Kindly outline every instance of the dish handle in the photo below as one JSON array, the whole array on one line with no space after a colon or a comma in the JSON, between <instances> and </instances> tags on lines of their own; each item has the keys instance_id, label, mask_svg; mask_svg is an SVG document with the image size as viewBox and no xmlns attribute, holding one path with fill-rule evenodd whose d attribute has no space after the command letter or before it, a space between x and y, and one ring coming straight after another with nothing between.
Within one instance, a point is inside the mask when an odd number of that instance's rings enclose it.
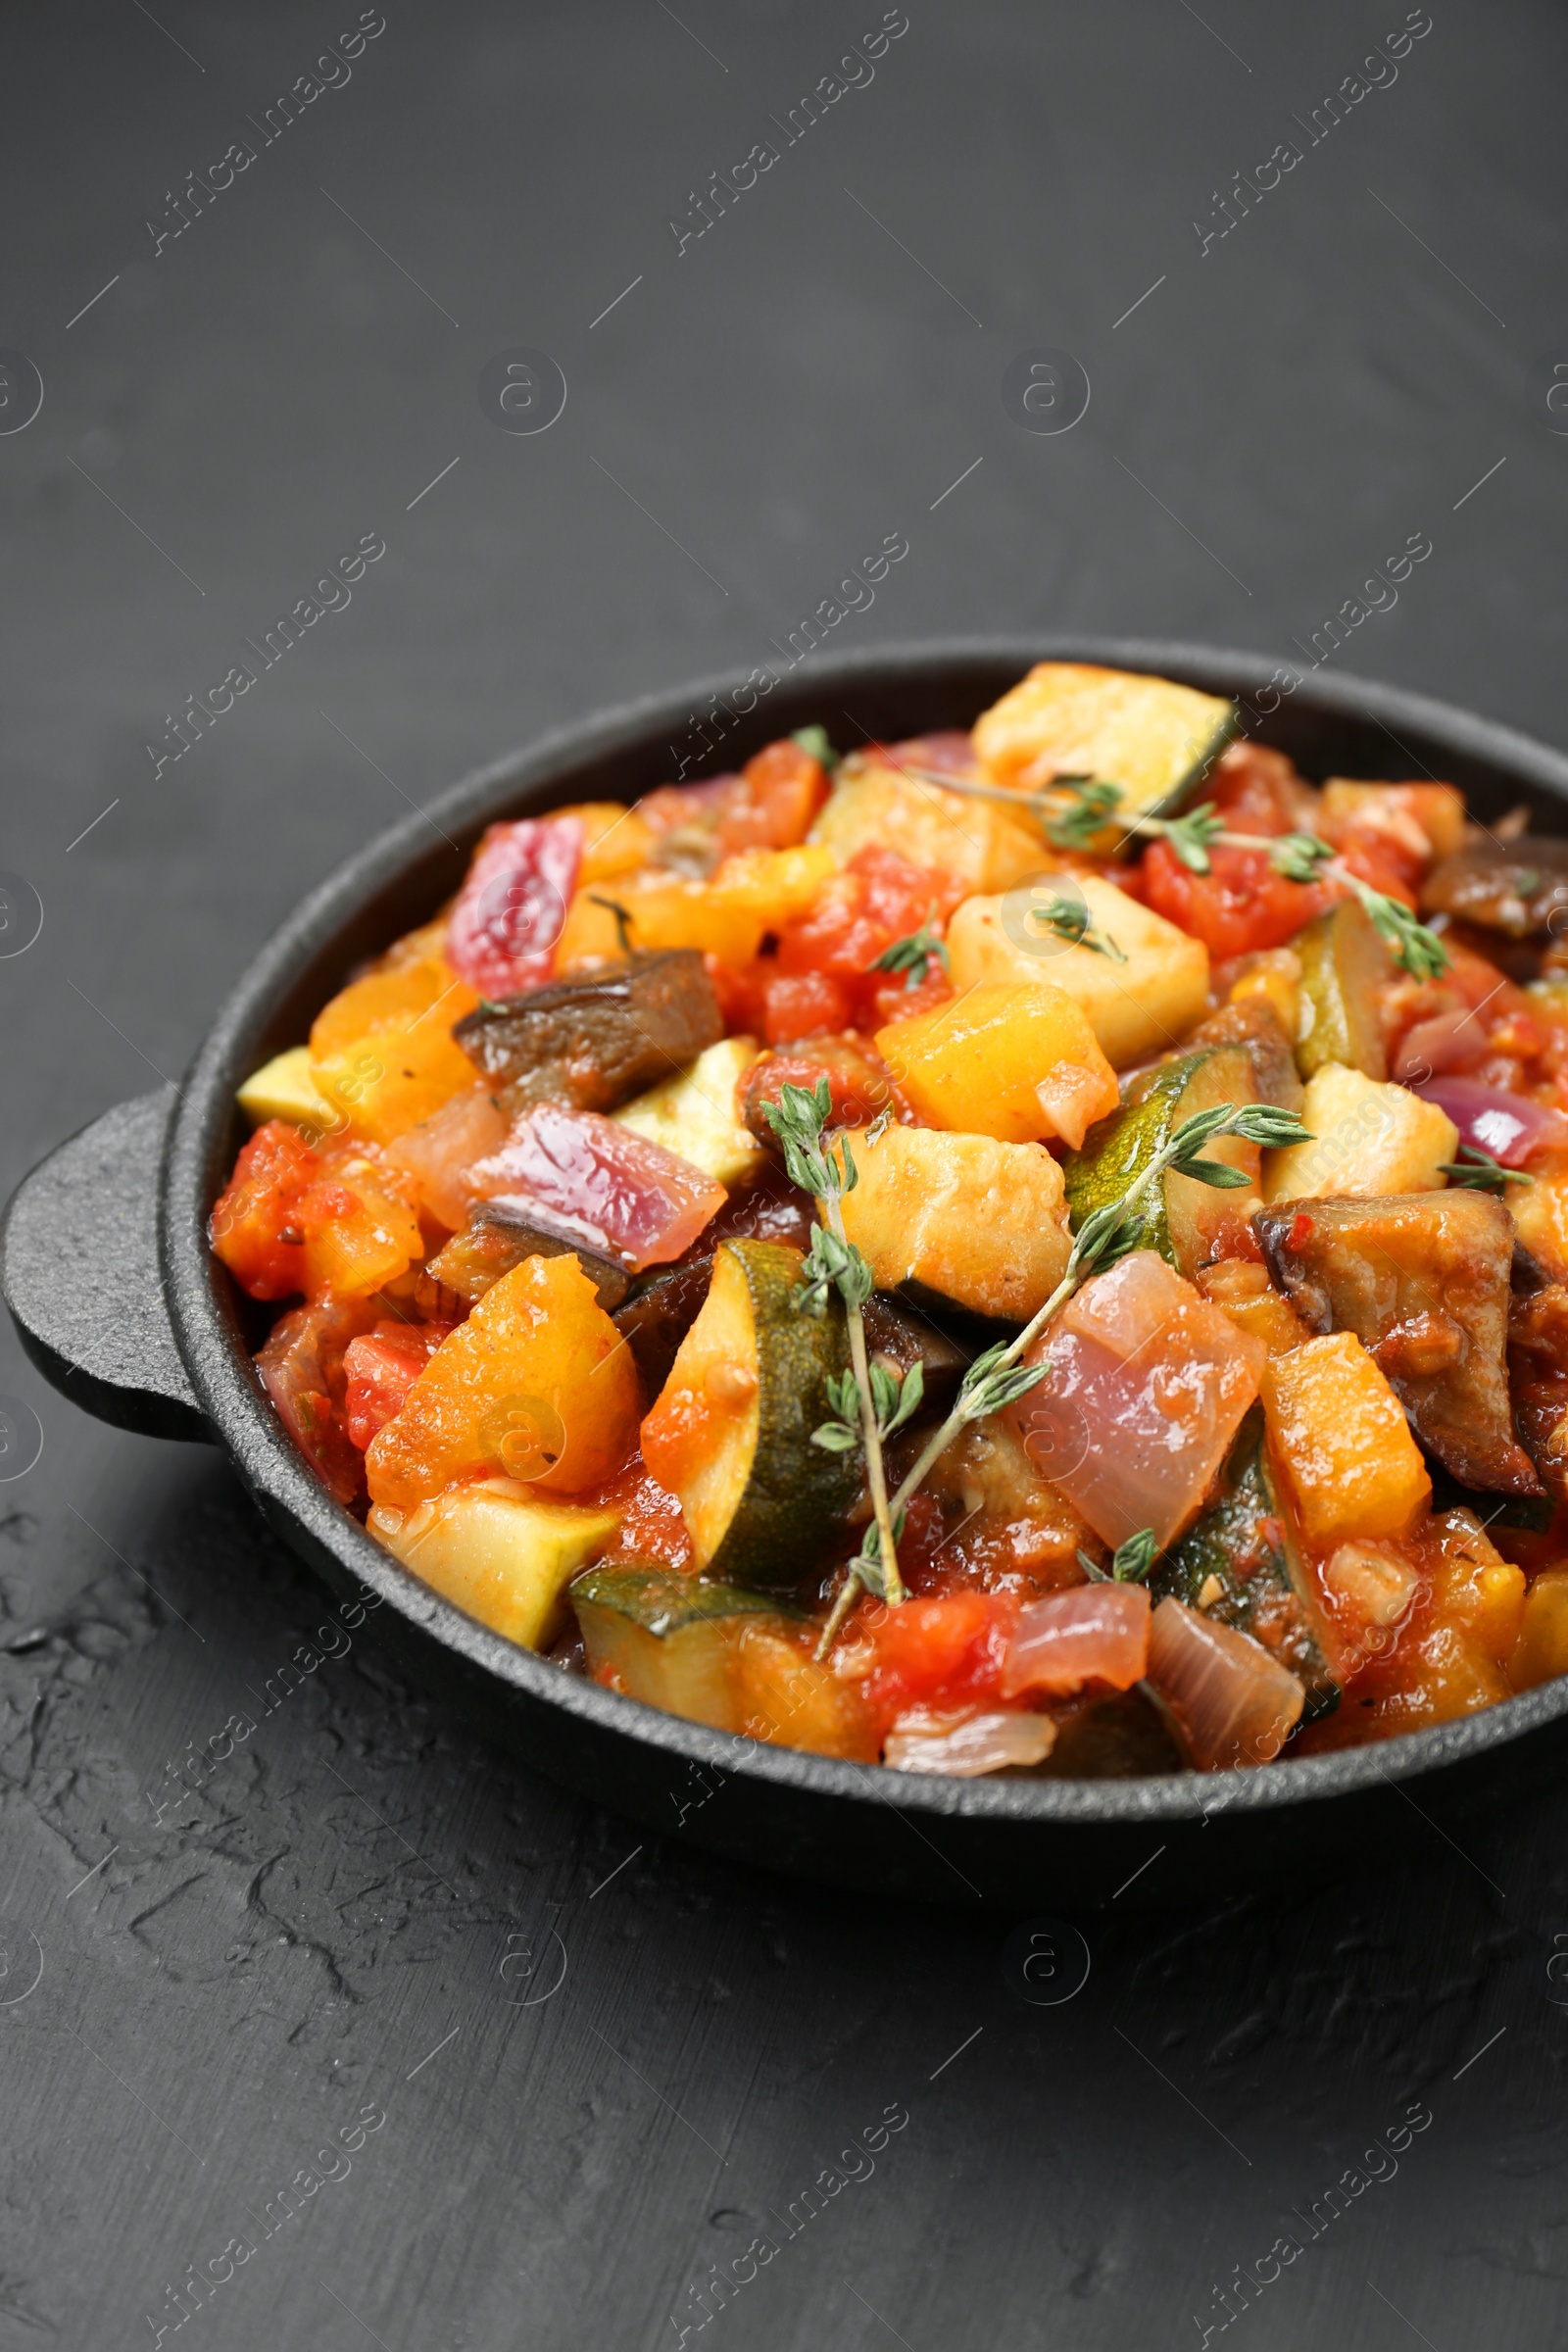
<instances>
[{"instance_id":1,"label":"dish handle","mask_svg":"<svg viewBox=\"0 0 1568 2352\"><path fill-rule=\"evenodd\" d=\"M0 1224L0 1287L28 1359L60 1393L101 1420L137 1434L211 1442L214 1432L198 1403L180 1359L165 1300L158 1248L159 1188L168 1125L178 1090L170 1085L112 1108L49 1153L18 1187Z\"/></svg>"}]
</instances>

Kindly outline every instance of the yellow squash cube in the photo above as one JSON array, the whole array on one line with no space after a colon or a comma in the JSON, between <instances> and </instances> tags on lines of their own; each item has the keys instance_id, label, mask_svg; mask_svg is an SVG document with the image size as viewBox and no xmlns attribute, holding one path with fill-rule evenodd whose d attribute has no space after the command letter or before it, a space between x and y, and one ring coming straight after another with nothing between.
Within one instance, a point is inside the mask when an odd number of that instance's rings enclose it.
<instances>
[{"instance_id":1,"label":"yellow squash cube","mask_svg":"<svg viewBox=\"0 0 1568 2352\"><path fill-rule=\"evenodd\" d=\"M690 1162L726 1187L734 1187L760 1170L767 1156L750 1130L738 1121L735 1087L760 1053L755 1039L731 1036L707 1049L691 1066L638 1097L612 1114L616 1121Z\"/></svg>"},{"instance_id":2,"label":"yellow squash cube","mask_svg":"<svg viewBox=\"0 0 1568 2352\"><path fill-rule=\"evenodd\" d=\"M1339 1063L1326 1063L1307 1080L1300 1117L1314 1140L1264 1154L1262 1194L1266 1201L1338 1196L1364 1198L1440 1189L1446 1183L1442 1167L1455 1158L1459 1131L1445 1112L1395 1083L1378 1081Z\"/></svg>"},{"instance_id":3,"label":"yellow squash cube","mask_svg":"<svg viewBox=\"0 0 1568 2352\"><path fill-rule=\"evenodd\" d=\"M1036 1144L1011 1144L984 1136L894 1125L873 1144L858 1136L850 1142L858 1181L841 1201L846 1237L870 1262L877 1288L890 1291L911 1280L976 1313L1023 1323L1039 1309L1062 1277L1071 1245L1060 1164Z\"/></svg>"},{"instance_id":4,"label":"yellow squash cube","mask_svg":"<svg viewBox=\"0 0 1568 2352\"><path fill-rule=\"evenodd\" d=\"M936 1126L1015 1144L1060 1138L1076 1150L1091 1123L1118 1107L1116 1078L1083 1011L1068 995L1049 984L976 986L934 1011L889 1024L877 1033L876 1046L891 1074L920 1117Z\"/></svg>"},{"instance_id":5,"label":"yellow squash cube","mask_svg":"<svg viewBox=\"0 0 1568 2352\"><path fill-rule=\"evenodd\" d=\"M299 1127L312 1144L346 1123L318 1090L312 1077L310 1048L302 1045L280 1053L251 1075L239 1090L236 1098L240 1109L253 1128L271 1118L281 1119Z\"/></svg>"},{"instance_id":6,"label":"yellow squash cube","mask_svg":"<svg viewBox=\"0 0 1568 2352\"><path fill-rule=\"evenodd\" d=\"M375 970L351 984L328 1003L313 1025L309 1049L311 1076L317 1090L355 1133L384 1144L431 1116L450 1097L474 1085L476 1069L450 1034L455 1023L478 1005L478 997L437 956Z\"/></svg>"},{"instance_id":7,"label":"yellow squash cube","mask_svg":"<svg viewBox=\"0 0 1568 2352\"><path fill-rule=\"evenodd\" d=\"M1431 1494L1431 1480L1397 1399L1382 1370L1351 1332L1340 1332L1312 1339L1266 1364L1260 1386L1271 1447L1288 1480L1309 1544L1328 1547L1349 1539L1402 1534Z\"/></svg>"},{"instance_id":8,"label":"yellow squash cube","mask_svg":"<svg viewBox=\"0 0 1568 2352\"><path fill-rule=\"evenodd\" d=\"M412 1573L465 1612L520 1646L536 1650L547 1645L566 1622L563 1593L570 1579L607 1547L619 1526L619 1512L551 1501L515 1480L495 1478L452 1489L406 1513L381 1505L369 1512L368 1531Z\"/></svg>"},{"instance_id":9,"label":"yellow squash cube","mask_svg":"<svg viewBox=\"0 0 1568 2352\"><path fill-rule=\"evenodd\" d=\"M1123 1067L1173 1046L1205 1011L1210 958L1203 945L1102 877L1036 872L1035 878L1001 896L969 898L955 911L946 936L955 988L996 983L1043 983L1066 993L1081 1007L1112 1067ZM1118 949L1125 961L1062 937L1043 919L1055 899L1086 908L1090 924Z\"/></svg>"}]
</instances>

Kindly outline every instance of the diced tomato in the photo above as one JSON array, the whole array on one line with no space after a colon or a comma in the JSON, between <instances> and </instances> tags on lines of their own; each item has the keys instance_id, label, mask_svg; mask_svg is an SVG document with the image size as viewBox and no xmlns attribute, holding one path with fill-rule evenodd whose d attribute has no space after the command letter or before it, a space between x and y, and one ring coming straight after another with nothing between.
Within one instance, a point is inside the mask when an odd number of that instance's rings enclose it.
<instances>
[{"instance_id":1,"label":"diced tomato","mask_svg":"<svg viewBox=\"0 0 1568 2352\"><path fill-rule=\"evenodd\" d=\"M857 1128L869 1125L890 1102L900 1123L913 1123L912 1114L868 1041L852 1034L815 1041L800 1041L794 1052L765 1054L743 1075L738 1091L738 1106L743 1122L763 1141L771 1139L772 1129L762 1114L764 1104L778 1104L786 1083L811 1093L824 1077L830 1088L829 1124Z\"/></svg>"},{"instance_id":2,"label":"diced tomato","mask_svg":"<svg viewBox=\"0 0 1568 2352\"><path fill-rule=\"evenodd\" d=\"M870 992L871 1025L878 1027L932 1011L952 998L953 990L941 963L933 962L922 979L909 986L910 974L879 976L878 983Z\"/></svg>"},{"instance_id":3,"label":"diced tomato","mask_svg":"<svg viewBox=\"0 0 1568 2352\"><path fill-rule=\"evenodd\" d=\"M1196 874L1179 859L1167 842L1158 839L1151 844L1143 858L1143 895L1151 907L1203 942L1219 959L1284 945L1342 893L1331 886L1298 884L1272 870L1267 851L1218 845L1210 849L1211 872Z\"/></svg>"},{"instance_id":4,"label":"diced tomato","mask_svg":"<svg viewBox=\"0 0 1568 2352\"><path fill-rule=\"evenodd\" d=\"M351 1443L364 1452L382 1425L400 1410L410 1388L453 1326L443 1323L405 1323L383 1319L367 1335L352 1340L343 1357L346 1386L343 1420Z\"/></svg>"},{"instance_id":5,"label":"diced tomato","mask_svg":"<svg viewBox=\"0 0 1568 2352\"><path fill-rule=\"evenodd\" d=\"M278 1321L256 1360L263 1383L286 1429L335 1499L347 1506L365 1492L362 1454L351 1443L343 1419L347 1384L343 1361L349 1345L370 1327L375 1310L368 1300L325 1298L293 1309Z\"/></svg>"},{"instance_id":6,"label":"diced tomato","mask_svg":"<svg viewBox=\"0 0 1568 2352\"><path fill-rule=\"evenodd\" d=\"M1229 746L1203 783L1200 797L1213 803L1232 830L1273 837L1298 829L1309 829L1315 795L1304 784L1286 756L1259 744L1242 740Z\"/></svg>"},{"instance_id":7,"label":"diced tomato","mask_svg":"<svg viewBox=\"0 0 1568 2352\"><path fill-rule=\"evenodd\" d=\"M771 1047L848 1027L852 1010L849 993L839 981L825 973L808 972L799 974L777 973L763 984L763 1037Z\"/></svg>"},{"instance_id":8,"label":"diced tomato","mask_svg":"<svg viewBox=\"0 0 1568 2352\"><path fill-rule=\"evenodd\" d=\"M868 1622L874 1611L861 1619L874 1640L875 1662L863 1686L868 1706L885 1724L913 1703L955 1705L997 1696L1019 1607L1012 1595L961 1591L939 1596L911 1599L886 1611L872 1629Z\"/></svg>"},{"instance_id":9,"label":"diced tomato","mask_svg":"<svg viewBox=\"0 0 1568 2352\"><path fill-rule=\"evenodd\" d=\"M306 1289L304 1232L299 1222L299 1203L321 1170L321 1158L287 1121L273 1119L261 1126L242 1148L227 1186L215 1205L208 1226L213 1249L247 1294L258 1299L276 1300Z\"/></svg>"},{"instance_id":10,"label":"diced tomato","mask_svg":"<svg viewBox=\"0 0 1568 2352\"><path fill-rule=\"evenodd\" d=\"M634 1564L658 1559L681 1570L692 1567L692 1544L679 1501L650 1471L639 1448L617 1472L597 1488L572 1498L586 1507L615 1509L620 1515L620 1525L612 1544L600 1557L605 1564Z\"/></svg>"},{"instance_id":11,"label":"diced tomato","mask_svg":"<svg viewBox=\"0 0 1568 2352\"><path fill-rule=\"evenodd\" d=\"M660 787L638 803L638 812L657 834L695 827L712 836L716 860L752 849L787 849L802 844L828 791L827 777L819 761L787 737L766 747L753 758L739 774L727 774L693 785Z\"/></svg>"},{"instance_id":12,"label":"diced tomato","mask_svg":"<svg viewBox=\"0 0 1568 2352\"><path fill-rule=\"evenodd\" d=\"M556 949L576 885L586 836L580 818L565 816L555 819L526 819L493 825L485 832L452 912L446 942L446 960L457 974L486 998L502 999L546 982L552 975Z\"/></svg>"},{"instance_id":13,"label":"diced tomato","mask_svg":"<svg viewBox=\"0 0 1568 2352\"><path fill-rule=\"evenodd\" d=\"M938 938L968 885L949 873L912 863L878 844L858 851L844 870L826 884L809 912L787 927L778 939L778 970L791 975L820 974L837 980L846 988L856 1025L870 1026L911 1009L902 974L891 975L873 968L886 948L930 924ZM939 958L933 957L926 972L920 1009L943 1000L950 992ZM890 985L899 1002L897 1013L886 1011Z\"/></svg>"}]
</instances>

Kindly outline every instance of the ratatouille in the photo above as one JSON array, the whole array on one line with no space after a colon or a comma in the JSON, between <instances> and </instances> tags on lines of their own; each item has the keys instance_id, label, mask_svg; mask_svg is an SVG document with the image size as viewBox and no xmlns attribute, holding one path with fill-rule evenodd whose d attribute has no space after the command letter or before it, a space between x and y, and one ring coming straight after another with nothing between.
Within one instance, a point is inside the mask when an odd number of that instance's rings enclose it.
<instances>
[{"instance_id":1,"label":"ratatouille","mask_svg":"<svg viewBox=\"0 0 1568 2352\"><path fill-rule=\"evenodd\" d=\"M455 900L355 975L238 1097L252 1130L211 1217L212 1247L244 1294L281 1309L256 1361L274 1409L322 1483L412 1574L496 1632L615 1690L735 1735L921 1773L1106 1776L1264 1764L1455 1719L1568 1670L1568 842L1527 835L1524 811L1480 827L1447 783L1301 777L1284 755L1242 737L1236 706L1165 679L1046 662L961 731L835 754L818 727L766 746L737 773L489 826Z\"/></svg>"}]
</instances>

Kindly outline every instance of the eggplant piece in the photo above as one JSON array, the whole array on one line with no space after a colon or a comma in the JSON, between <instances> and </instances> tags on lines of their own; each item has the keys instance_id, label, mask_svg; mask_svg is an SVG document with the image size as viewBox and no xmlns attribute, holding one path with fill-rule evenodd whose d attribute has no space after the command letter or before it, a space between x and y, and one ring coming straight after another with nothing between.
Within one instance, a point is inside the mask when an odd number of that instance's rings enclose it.
<instances>
[{"instance_id":1,"label":"eggplant piece","mask_svg":"<svg viewBox=\"0 0 1568 2352\"><path fill-rule=\"evenodd\" d=\"M1156 1563L1146 1581L1155 1598L1170 1597L1254 1640L1302 1683L1306 1695L1301 1722L1314 1722L1337 1708L1342 1693L1328 1661L1326 1641L1287 1503L1277 1486L1265 1444L1262 1408L1254 1404L1239 1428L1212 1499L1196 1522Z\"/></svg>"},{"instance_id":2,"label":"eggplant piece","mask_svg":"<svg viewBox=\"0 0 1568 2352\"><path fill-rule=\"evenodd\" d=\"M1548 936L1553 915L1568 905L1568 842L1554 838L1527 836L1504 845L1488 839L1466 847L1433 866L1421 893L1422 915L1439 912L1515 941Z\"/></svg>"},{"instance_id":3,"label":"eggplant piece","mask_svg":"<svg viewBox=\"0 0 1568 2352\"><path fill-rule=\"evenodd\" d=\"M620 962L572 978L553 982L472 1012L457 1023L452 1034L478 1071L505 1091L506 1106L514 1112L545 1101L583 1110L610 1112L685 1066L724 1035L724 1023L713 985L698 950L679 949L632 954Z\"/></svg>"},{"instance_id":4,"label":"eggplant piece","mask_svg":"<svg viewBox=\"0 0 1568 2352\"><path fill-rule=\"evenodd\" d=\"M1380 1083L1389 1077L1381 1015L1384 989L1396 970L1392 954L1358 901L1348 900L1314 919L1294 942L1301 966L1301 1016L1296 1056L1303 1078L1331 1062L1355 1069Z\"/></svg>"},{"instance_id":5,"label":"eggplant piece","mask_svg":"<svg viewBox=\"0 0 1568 2352\"><path fill-rule=\"evenodd\" d=\"M502 1201L475 1201L466 1231L451 1238L426 1270L472 1305L504 1275L529 1257L572 1253L595 1286L599 1307L611 1313L624 1301L633 1277L624 1265L586 1249L580 1242L549 1230Z\"/></svg>"},{"instance_id":6,"label":"eggplant piece","mask_svg":"<svg viewBox=\"0 0 1568 2352\"><path fill-rule=\"evenodd\" d=\"M1548 1495L1559 1503L1568 1503L1568 1451L1556 1443L1568 1412L1568 1284L1534 1280L1535 1262L1525 1259L1524 1279L1516 1288L1510 1311L1508 1356L1516 1427L1522 1444L1533 1460Z\"/></svg>"},{"instance_id":7,"label":"eggplant piece","mask_svg":"<svg viewBox=\"0 0 1568 2352\"><path fill-rule=\"evenodd\" d=\"M1180 1050L1185 1054L1202 1045L1243 1045L1251 1062L1257 1101L1299 1113L1304 1097L1292 1041L1271 1002L1258 994L1227 1004L1189 1033Z\"/></svg>"},{"instance_id":8,"label":"eggplant piece","mask_svg":"<svg viewBox=\"0 0 1568 2352\"><path fill-rule=\"evenodd\" d=\"M1181 1772L1187 1764L1171 1728L1155 1701L1139 1686L1123 1693L1089 1693L1051 1706L1058 1734L1049 1758L1019 1776L1040 1779L1094 1780L1140 1778Z\"/></svg>"},{"instance_id":9,"label":"eggplant piece","mask_svg":"<svg viewBox=\"0 0 1568 2352\"><path fill-rule=\"evenodd\" d=\"M1388 1377L1419 1440L1462 1485L1482 1492L1536 1495L1541 1490L1531 1459L1513 1434L1505 1360L1513 1236L1512 1221L1500 1201L1477 1191L1282 1200L1256 1213L1252 1222L1276 1283L1315 1334L1348 1329L1361 1341Z\"/></svg>"}]
</instances>

